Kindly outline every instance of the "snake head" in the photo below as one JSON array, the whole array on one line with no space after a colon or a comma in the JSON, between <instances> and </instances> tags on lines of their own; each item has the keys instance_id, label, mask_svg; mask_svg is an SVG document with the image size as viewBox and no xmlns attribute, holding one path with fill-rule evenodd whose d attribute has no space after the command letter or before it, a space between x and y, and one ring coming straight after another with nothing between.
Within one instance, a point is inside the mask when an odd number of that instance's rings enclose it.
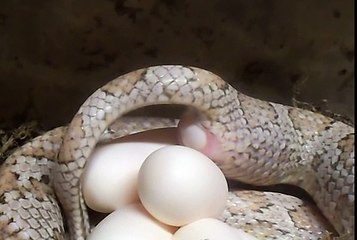
<instances>
[{"instance_id":1,"label":"snake head","mask_svg":"<svg viewBox=\"0 0 357 240\"><path fill-rule=\"evenodd\" d=\"M212 95L216 92L220 92L218 97L215 101L211 101L210 108L202 109L196 106L188 111L182 118L179 124L179 139L182 144L197 150L209 157L219 166L227 177L251 184L258 185L270 185L280 183L295 183L301 180L294 177L299 175L300 165L304 164L303 159L298 159L302 151L300 145L290 144L300 140L294 129L284 117L286 114L281 112L282 108L281 105L258 100L240 93L228 84L224 85L222 84L219 89L214 91Z\"/></svg>"},{"instance_id":2,"label":"snake head","mask_svg":"<svg viewBox=\"0 0 357 240\"><path fill-rule=\"evenodd\" d=\"M218 136L224 133L226 130L224 125L218 122L210 120L205 119L205 116L198 112L193 108L189 108L183 115L178 125L178 137L180 144L190 147L201 152L207 156L214 161L217 165L224 164L227 159L229 159L229 153L235 150L235 146L222 139L219 139ZM215 131L218 134L214 134Z\"/></svg>"}]
</instances>

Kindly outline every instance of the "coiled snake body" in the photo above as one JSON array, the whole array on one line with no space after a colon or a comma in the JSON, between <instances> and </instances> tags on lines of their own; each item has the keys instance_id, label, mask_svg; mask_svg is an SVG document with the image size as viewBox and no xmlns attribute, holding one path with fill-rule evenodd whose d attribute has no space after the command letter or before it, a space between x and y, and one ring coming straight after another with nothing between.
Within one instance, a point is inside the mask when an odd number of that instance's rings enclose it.
<instances>
[{"instance_id":1,"label":"coiled snake body","mask_svg":"<svg viewBox=\"0 0 357 240\"><path fill-rule=\"evenodd\" d=\"M313 112L255 99L242 94L214 74L198 68L178 66L158 66L138 70L119 77L110 82L91 95L80 108L68 127L57 128L37 138L20 148L7 159L0 169L0 239L85 239L90 230L88 216L79 185L79 180L86 160L99 140L111 137L111 133L123 114L143 106L161 104L178 104L191 106L200 112L199 125L215 138L219 149L223 154L216 162L227 177L255 185L266 185L284 183L296 185L306 190L312 197L321 211L339 234L352 239L354 235L354 128L343 123ZM238 193L232 193L224 215L222 219L233 225L240 220L234 209L240 200L253 201L261 207L271 208L282 205L294 214L289 213L295 228L301 223L295 215L308 209L296 200L277 193L258 193L249 190L242 198ZM269 216L265 215L267 228L275 228L279 236L273 234L267 238L294 239L289 232L290 228L282 225L285 220L270 224ZM313 233L310 220L306 225L311 227L305 229L308 235L300 235L301 239L308 239L315 234L316 239L322 236L321 232ZM248 226L258 219L254 214L265 213L260 209L255 210L250 213ZM118 136L130 134L117 128ZM260 219L258 224L263 225L264 220Z\"/></svg>"}]
</instances>

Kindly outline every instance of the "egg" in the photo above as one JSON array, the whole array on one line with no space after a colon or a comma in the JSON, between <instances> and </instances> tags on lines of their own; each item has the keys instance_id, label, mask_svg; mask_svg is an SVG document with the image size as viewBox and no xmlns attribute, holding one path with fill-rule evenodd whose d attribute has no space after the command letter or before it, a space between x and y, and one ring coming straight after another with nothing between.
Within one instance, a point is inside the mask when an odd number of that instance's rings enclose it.
<instances>
[{"instance_id":1,"label":"egg","mask_svg":"<svg viewBox=\"0 0 357 240\"><path fill-rule=\"evenodd\" d=\"M174 234L172 240L200 240L204 239L211 240L238 240L236 239L243 240L256 240L258 239L249 234L239 229L234 228L225 223L213 218L204 218L184 226L177 230Z\"/></svg>"},{"instance_id":2,"label":"egg","mask_svg":"<svg viewBox=\"0 0 357 240\"><path fill-rule=\"evenodd\" d=\"M139 201L137 187L137 176L141 165L147 156L154 151L164 146L176 143L175 135L173 131L168 129L160 129L146 132L120 139L120 141L114 141L96 146L88 160L81 178L81 184L85 203L92 209L99 212L108 213L128 204Z\"/></svg>"},{"instance_id":3,"label":"egg","mask_svg":"<svg viewBox=\"0 0 357 240\"><path fill-rule=\"evenodd\" d=\"M165 225L159 222L150 215L144 208L141 204L132 204L115 211L110 214L99 223L93 230L90 234L87 239L90 240L118 240L116 239L125 240L172 240L172 234L177 230L174 227Z\"/></svg>"},{"instance_id":4,"label":"egg","mask_svg":"<svg viewBox=\"0 0 357 240\"><path fill-rule=\"evenodd\" d=\"M207 157L201 153L191 148L175 145L177 146L167 146L159 149L149 155L140 168L138 178L138 191L140 199L145 208L156 218L163 223L175 226L181 226L195 221L201 218L214 218L220 216L223 211L227 200L228 190L227 182L221 170Z\"/></svg>"}]
</instances>

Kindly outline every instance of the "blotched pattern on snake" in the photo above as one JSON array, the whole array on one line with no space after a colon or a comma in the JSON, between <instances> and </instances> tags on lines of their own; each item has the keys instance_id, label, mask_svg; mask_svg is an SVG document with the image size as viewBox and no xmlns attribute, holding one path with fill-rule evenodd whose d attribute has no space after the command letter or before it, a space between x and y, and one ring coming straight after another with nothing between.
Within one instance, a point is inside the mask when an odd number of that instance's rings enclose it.
<instances>
[{"instance_id":1,"label":"blotched pattern on snake","mask_svg":"<svg viewBox=\"0 0 357 240\"><path fill-rule=\"evenodd\" d=\"M86 160L97 143L108 138L126 135L132 133L120 127L131 125L119 117L143 106L162 104L178 104L190 106L198 112L195 124L208 134L215 142L213 151L207 153L223 171L226 177L255 185L268 185L280 183L296 185L306 190L312 197L323 214L339 234L351 239L354 235L354 128L343 123L313 112L251 98L237 91L215 74L198 68L178 66L157 66L134 71L115 79L93 93L80 108L68 127L61 127L48 132L20 148L7 159L0 169L0 239L85 239L90 230L88 215L81 193L79 181ZM318 239L324 234L325 224L312 211L309 205L295 198L278 193L247 191L231 192L225 212L221 219L234 226L240 227L258 237L268 239ZM140 131L161 126L140 124L132 131ZM286 217L276 219L277 215Z\"/></svg>"}]
</instances>

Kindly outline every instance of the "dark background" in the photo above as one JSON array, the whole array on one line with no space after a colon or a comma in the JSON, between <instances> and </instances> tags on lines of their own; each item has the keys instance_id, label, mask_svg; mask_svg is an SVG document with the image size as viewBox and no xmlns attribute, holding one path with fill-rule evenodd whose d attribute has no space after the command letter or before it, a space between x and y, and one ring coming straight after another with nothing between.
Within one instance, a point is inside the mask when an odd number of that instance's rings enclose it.
<instances>
[{"instance_id":1,"label":"dark background","mask_svg":"<svg viewBox=\"0 0 357 240\"><path fill-rule=\"evenodd\" d=\"M117 76L135 69L158 64L180 64L197 66L215 72L244 93L264 99L291 105L293 83L301 83L300 100L322 107L326 99L330 110L353 118L354 113L354 0L302 0L298 1L272 0L191 1L187 0L144 1L84 0L0 0L0 126L14 127L26 121L35 120L45 129L67 124L85 99L95 90Z\"/></svg>"}]
</instances>

